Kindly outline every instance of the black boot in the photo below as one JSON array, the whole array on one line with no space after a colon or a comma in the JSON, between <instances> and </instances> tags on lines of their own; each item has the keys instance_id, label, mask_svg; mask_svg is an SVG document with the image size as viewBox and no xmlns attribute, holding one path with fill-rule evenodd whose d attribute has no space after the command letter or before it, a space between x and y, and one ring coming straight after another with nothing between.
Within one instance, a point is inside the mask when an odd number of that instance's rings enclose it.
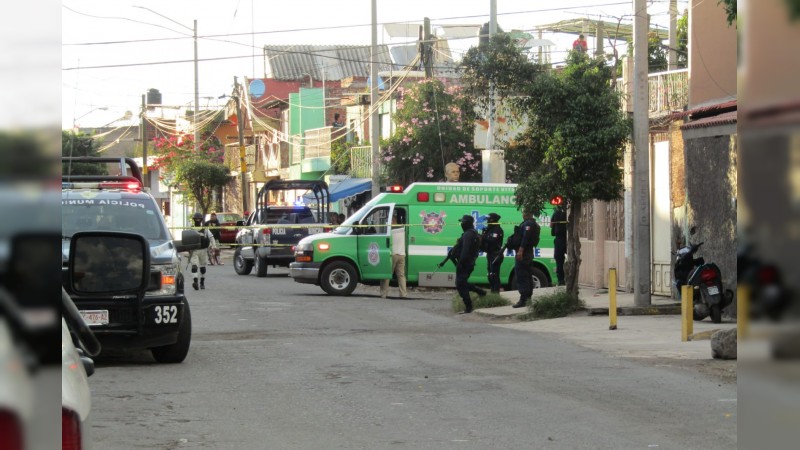
<instances>
[{"instance_id":1,"label":"black boot","mask_svg":"<svg viewBox=\"0 0 800 450\"><path fill-rule=\"evenodd\" d=\"M482 297L486 295L487 295L487 291L486 291L482 289L478 288L476 291L478 295Z\"/></svg>"},{"instance_id":2,"label":"black boot","mask_svg":"<svg viewBox=\"0 0 800 450\"><path fill-rule=\"evenodd\" d=\"M473 312L473 307L471 299L464 301L465 305L465 308L464 313L467 314Z\"/></svg>"},{"instance_id":3,"label":"black boot","mask_svg":"<svg viewBox=\"0 0 800 450\"><path fill-rule=\"evenodd\" d=\"M201 278L200 281L200 289L205 289L204 280L204 278Z\"/></svg>"},{"instance_id":4,"label":"black boot","mask_svg":"<svg viewBox=\"0 0 800 450\"><path fill-rule=\"evenodd\" d=\"M198 290L198 280L196 277L193 281L192 286L194 290Z\"/></svg>"},{"instance_id":5,"label":"black boot","mask_svg":"<svg viewBox=\"0 0 800 450\"><path fill-rule=\"evenodd\" d=\"M513 305L511 306L514 308L518 308L525 307L529 299L529 297L521 297L519 301Z\"/></svg>"}]
</instances>

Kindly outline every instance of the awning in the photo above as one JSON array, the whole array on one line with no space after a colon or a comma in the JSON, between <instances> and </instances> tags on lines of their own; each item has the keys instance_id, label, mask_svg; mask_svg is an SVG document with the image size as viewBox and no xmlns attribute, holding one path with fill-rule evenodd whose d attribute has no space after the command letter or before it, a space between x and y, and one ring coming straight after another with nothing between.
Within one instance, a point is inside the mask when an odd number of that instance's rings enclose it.
<instances>
[{"instance_id":1,"label":"awning","mask_svg":"<svg viewBox=\"0 0 800 450\"><path fill-rule=\"evenodd\" d=\"M363 193L363 192L370 191L372 187L372 180L368 178L350 178L330 185L330 202L336 201Z\"/></svg>"}]
</instances>

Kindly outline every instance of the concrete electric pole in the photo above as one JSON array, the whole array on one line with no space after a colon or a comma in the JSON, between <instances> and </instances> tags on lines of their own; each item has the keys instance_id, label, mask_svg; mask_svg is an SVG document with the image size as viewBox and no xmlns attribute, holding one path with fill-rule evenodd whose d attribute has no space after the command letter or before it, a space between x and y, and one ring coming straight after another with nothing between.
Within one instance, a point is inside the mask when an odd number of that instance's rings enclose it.
<instances>
[{"instance_id":1,"label":"concrete electric pole","mask_svg":"<svg viewBox=\"0 0 800 450\"><path fill-rule=\"evenodd\" d=\"M650 168L649 153L649 121L648 112L649 108L648 79L648 20L646 0L634 0L634 68L633 91L633 133L634 141L633 218L633 239L634 303L638 306L646 306L651 304L651 268L650 227L650 207L649 172Z\"/></svg>"},{"instance_id":2,"label":"concrete electric pole","mask_svg":"<svg viewBox=\"0 0 800 450\"><path fill-rule=\"evenodd\" d=\"M244 119L241 104L241 98L243 94L243 90L238 81L238 77L234 76L234 80L235 98L237 110L237 123L239 147L240 167L240 171L242 198L242 204L243 212L248 211L249 195L247 187L246 173L247 173L246 155L244 143Z\"/></svg>"},{"instance_id":3,"label":"concrete electric pole","mask_svg":"<svg viewBox=\"0 0 800 450\"><path fill-rule=\"evenodd\" d=\"M488 124L486 142L486 148L481 152L482 166L482 181L485 183L505 183L506 173L505 167L504 152L501 150L494 149L495 142L494 138L495 130L496 108L494 102L494 94L495 88L493 83L490 83L489 92L490 97L488 115ZM489 42L497 32L497 0L490 0Z\"/></svg>"},{"instance_id":4,"label":"concrete electric pole","mask_svg":"<svg viewBox=\"0 0 800 450\"><path fill-rule=\"evenodd\" d=\"M378 96L377 43L377 0L371 0L371 31L372 37L370 57L370 103L371 113L369 123L370 133L372 168L372 196L374 197L378 195L380 191L380 172L379 140L380 136L379 129Z\"/></svg>"}]
</instances>

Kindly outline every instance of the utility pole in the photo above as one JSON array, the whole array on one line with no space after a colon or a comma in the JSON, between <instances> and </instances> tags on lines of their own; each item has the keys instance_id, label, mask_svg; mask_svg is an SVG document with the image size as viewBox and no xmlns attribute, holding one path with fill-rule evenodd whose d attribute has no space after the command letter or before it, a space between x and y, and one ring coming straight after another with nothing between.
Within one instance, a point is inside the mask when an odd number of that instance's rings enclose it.
<instances>
[{"instance_id":1,"label":"utility pole","mask_svg":"<svg viewBox=\"0 0 800 450\"><path fill-rule=\"evenodd\" d=\"M649 137L648 50L648 20L646 0L634 0L634 59L633 104L634 166L633 224L634 252L634 302L636 306L647 306L651 304L651 271L650 222Z\"/></svg>"},{"instance_id":2,"label":"utility pole","mask_svg":"<svg viewBox=\"0 0 800 450\"><path fill-rule=\"evenodd\" d=\"M371 113L369 122L371 147L372 171L372 196L376 197L380 191L379 180L380 182L379 139L378 91L377 48L377 0L371 0L371 32L372 38L370 56L370 103Z\"/></svg>"},{"instance_id":3,"label":"utility pole","mask_svg":"<svg viewBox=\"0 0 800 450\"><path fill-rule=\"evenodd\" d=\"M677 0L670 0L669 11L669 41L668 64L668 70L673 70L677 69L677 12Z\"/></svg>"},{"instance_id":4,"label":"utility pole","mask_svg":"<svg viewBox=\"0 0 800 450\"><path fill-rule=\"evenodd\" d=\"M430 19L427 17L424 18L423 32L422 55L421 55L425 70L425 74L428 79L433 78L432 61L432 47L431 36Z\"/></svg>"},{"instance_id":5,"label":"utility pole","mask_svg":"<svg viewBox=\"0 0 800 450\"><path fill-rule=\"evenodd\" d=\"M197 126L199 109L199 87L198 64L198 53L197 30L197 21L195 18L193 30L194 46L194 111L193 118L194 142L195 151L198 151L199 139L199 131Z\"/></svg>"},{"instance_id":6,"label":"utility pole","mask_svg":"<svg viewBox=\"0 0 800 450\"><path fill-rule=\"evenodd\" d=\"M482 182L487 183L505 183L506 173L505 166L504 153L502 150L494 149L495 139L494 141L495 128L496 110L494 101L495 93L495 87L493 82L490 82L489 91L488 124L486 142L486 148L481 152L482 166ZM490 9L489 37L485 42L491 42L491 38L497 33L497 0L490 0Z\"/></svg>"},{"instance_id":7,"label":"utility pole","mask_svg":"<svg viewBox=\"0 0 800 450\"><path fill-rule=\"evenodd\" d=\"M242 198L242 212L247 211L249 202L248 200L249 194L247 187L246 175L247 171L246 156L244 142L244 118L242 113L241 102L242 90L238 82L238 77L234 76L234 87L235 93L234 97L236 102L237 114L237 122L239 146L240 167L240 171Z\"/></svg>"},{"instance_id":8,"label":"utility pole","mask_svg":"<svg viewBox=\"0 0 800 450\"><path fill-rule=\"evenodd\" d=\"M143 93L142 98L141 129L140 133L142 145L142 172L144 187L150 188L149 180L150 176L147 168L148 166L147 161L148 155L147 144L146 121L146 95Z\"/></svg>"}]
</instances>

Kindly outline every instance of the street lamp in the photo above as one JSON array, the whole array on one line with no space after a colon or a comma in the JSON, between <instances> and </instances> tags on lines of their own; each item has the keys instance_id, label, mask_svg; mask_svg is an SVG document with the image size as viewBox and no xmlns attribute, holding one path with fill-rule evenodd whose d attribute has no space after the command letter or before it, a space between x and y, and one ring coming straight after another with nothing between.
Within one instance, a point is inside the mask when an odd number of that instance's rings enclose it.
<instances>
[{"instance_id":1,"label":"street lamp","mask_svg":"<svg viewBox=\"0 0 800 450\"><path fill-rule=\"evenodd\" d=\"M194 145L196 151L199 140L198 137L199 133L197 125L197 115L199 111L199 92L198 69L198 56L197 33L197 20L193 20L193 28L190 28L149 8L141 6L134 5L134 7L146 10L193 32L194 48L194 111L193 115Z\"/></svg>"}]
</instances>

